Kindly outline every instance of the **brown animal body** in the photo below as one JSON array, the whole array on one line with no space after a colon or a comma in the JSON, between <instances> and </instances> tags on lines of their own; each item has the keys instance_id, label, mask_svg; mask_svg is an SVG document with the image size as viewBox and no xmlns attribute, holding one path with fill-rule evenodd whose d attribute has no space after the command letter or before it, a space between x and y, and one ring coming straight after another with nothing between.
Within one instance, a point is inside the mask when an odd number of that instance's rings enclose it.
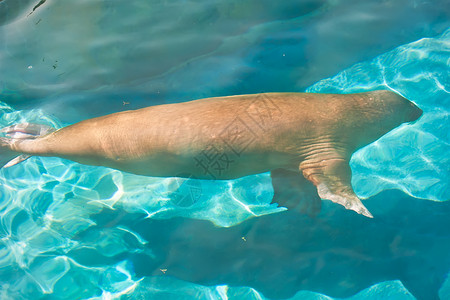
<instances>
[{"instance_id":1,"label":"brown animal body","mask_svg":"<svg viewBox=\"0 0 450 300\"><path fill-rule=\"evenodd\" d=\"M9 136L0 139L2 147L12 154L18 154L61 157L85 164L104 166L140 175L170 177L175 176L202 179L231 179L271 171L275 190L274 201L286 202L289 208L303 202L294 201L296 190L300 194L309 189L310 182L316 186L318 194L306 196L309 200L300 205L300 210L307 211L305 203L314 204L309 208L316 212L321 198L331 200L366 216L371 216L354 193L351 184L351 172L348 163L353 152L377 139L402 123L414 121L422 114L421 110L411 102L395 93L388 91L374 91L357 94L272 93L211 98L181 103L155 106L132 111L126 111L83 121L47 134L36 134L37 129L43 130L39 125L25 124L8 127L2 130Z\"/></svg>"}]
</instances>

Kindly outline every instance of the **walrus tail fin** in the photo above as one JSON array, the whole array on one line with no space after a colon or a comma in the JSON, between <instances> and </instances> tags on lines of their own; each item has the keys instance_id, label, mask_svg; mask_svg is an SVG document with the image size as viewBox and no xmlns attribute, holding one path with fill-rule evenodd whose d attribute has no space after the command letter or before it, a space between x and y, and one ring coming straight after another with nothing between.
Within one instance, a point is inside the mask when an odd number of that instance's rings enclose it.
<instances>
[{"instance_id":1,"label":"walrus tail fin","mask_svg":"<svg viewBox=\"0 0 450 300\"><path fill-rule=\"evenodd\" d=\"M50 126L39 124L26 123L18 124L6 127L0 130L0 133L4 133L5 137L0 137L0 168L7 168L15 165L26 160L31 156L27 154L21 154L16 150L14 146L19 142L26 140L33 140L53 132L57 129Z\"/></svg>"},{"instance_id":2,"label":"walrus tail fin","mask_svg":"<svg viewBox=\"0 0 450 300\"><path fill-rule=\"evenodd\" d=\"M338 158L334 159L323 160L318 163L307 162L301 163L300 168L305 178L309 180L317 187L317 191L320 198L330 200L343 206L347 209L352 210L360 214L370 218L373 218L372 214L368 210L354 192L351 186L351 170L347 160Z\"/></svg>"}]
</instances>

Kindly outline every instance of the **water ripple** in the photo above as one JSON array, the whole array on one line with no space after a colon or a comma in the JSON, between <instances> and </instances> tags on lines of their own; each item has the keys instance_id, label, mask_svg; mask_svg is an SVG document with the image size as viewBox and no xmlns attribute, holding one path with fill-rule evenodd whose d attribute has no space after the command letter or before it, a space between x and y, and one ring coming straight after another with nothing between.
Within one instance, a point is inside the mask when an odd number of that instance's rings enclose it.
<instances>
[{"instance_id":1,"label":"water ripple","mask_svg":"<svg viewBox=\"0 0 450 300\"><path fill-rule=\"evenodd\" d=\"M166 299L197 298L226 299L266 299L261 293L249 287L232 287L227 285L203 286L169 277L159 276L136 277L130 257L145 257L163 274L167 271L160 260L165 256L151 248L157 243L119 222L129 215L150 219L164 219L180 217L207 220L220 227L230 227L250 218L285 210L269 204L273 193L268 173L232 181L216 183L169 178L162 179L137 176L99 167L84 166L56 158L31 158L18 166L0 171L0 276L2 282L0 295L2 299L41 298L51 295L56 298L123 299L156 298ZM403 94L424 109L424 116L416 123L401 127L355 154L352 160L354 176L353 185L360 196L369 197L385 189L396 188L416 197L439 201L449 200L449 156L442 154L450 153L449 132L449 120L448 71L450 30L439 37L423 39L396 49L369 62L361 63L329 79L321 81L310 88L309 92L355 92L381 88L390 88ZM378 283L347 299L378 299L383 298L414 299L399 280ZM61 126L60 122L40 111L17 111L0 102L0 126L27 121L36 121L57 127ZM312 297L319 299L334 299L324 295L307 291L300 291L292 299ZM439 290L444 297L449 293L449 279Z\"/></svg>"}]
</instances>

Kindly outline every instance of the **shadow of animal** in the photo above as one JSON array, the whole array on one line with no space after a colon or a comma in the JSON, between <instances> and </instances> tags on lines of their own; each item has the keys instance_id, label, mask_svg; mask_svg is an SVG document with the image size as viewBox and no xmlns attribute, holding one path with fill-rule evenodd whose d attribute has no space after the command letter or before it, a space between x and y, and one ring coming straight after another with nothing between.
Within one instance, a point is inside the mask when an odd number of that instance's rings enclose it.
<instances>
[{"instance_id":1,"label":"shadow of animal","mask_svg":"<svg viewBox=\"0 0 450 300\"><path fill-rule=\"evenodd\" d=\"M81 241L87 232L113 226L126 226L149 241L147 251L121 253L114 257L104 257L99 253L91 253L91 263L112 263L126 259L132 261L137 277L158 275L175 277L187 281L204 285L215 285L246 286L254 288L269 298L278 299L291 297L300 290L308 290L334 297L348 297L378 282L398 279L418 299L438 299L438 292L450 268L450 202L434 202L414 198L394 189L380 193L364 202L374 213L374 219L369 219L342 209L328 201L324 202L322 212L315 218L288 211L251 219L229 228L220 228L207 221L184 218L175 218L166 220L144 219L143 215L127 213L119 210L106 210L93 217L97 224L78 237ZM86 255L79 255L75 250L68 254L79 262L90 264L85 259Z\"/></svg>"}]
</instances>

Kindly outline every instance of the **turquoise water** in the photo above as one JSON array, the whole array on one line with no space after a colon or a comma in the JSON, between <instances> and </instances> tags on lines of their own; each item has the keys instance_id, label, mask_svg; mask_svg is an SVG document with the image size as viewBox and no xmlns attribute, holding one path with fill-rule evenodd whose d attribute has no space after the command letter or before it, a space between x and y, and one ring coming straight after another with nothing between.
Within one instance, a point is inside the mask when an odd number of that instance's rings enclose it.
<instances>
[{"instance_id":1,"label":"turquoise water","mask_svg":"<svg viewBox=\"0 0 450 300\"><path fill-rule=\"evenodd\" d=\"M296 91L348 93L383 88L398 91L423 109L424 115L417 123L400 127L354 154L351 162L354 189L375 217L372 221L325 201L319 217L311 219L270 203L273 192L268 173L219 182L143 177L99 167L90 167L55 158L32 158L13 168L0 170L0 299L396 299L450 299L450 157L450 96L450 15L445 2L401 1L285 1L281 4L264 1L134 1L126 4L116 1L47 1L30 13L39 1L2 0L0 6L0 127L24 121L44 123L59 127L84 119L116 111L211 96L274 91Z\"/></svg>"}]
</instances>

